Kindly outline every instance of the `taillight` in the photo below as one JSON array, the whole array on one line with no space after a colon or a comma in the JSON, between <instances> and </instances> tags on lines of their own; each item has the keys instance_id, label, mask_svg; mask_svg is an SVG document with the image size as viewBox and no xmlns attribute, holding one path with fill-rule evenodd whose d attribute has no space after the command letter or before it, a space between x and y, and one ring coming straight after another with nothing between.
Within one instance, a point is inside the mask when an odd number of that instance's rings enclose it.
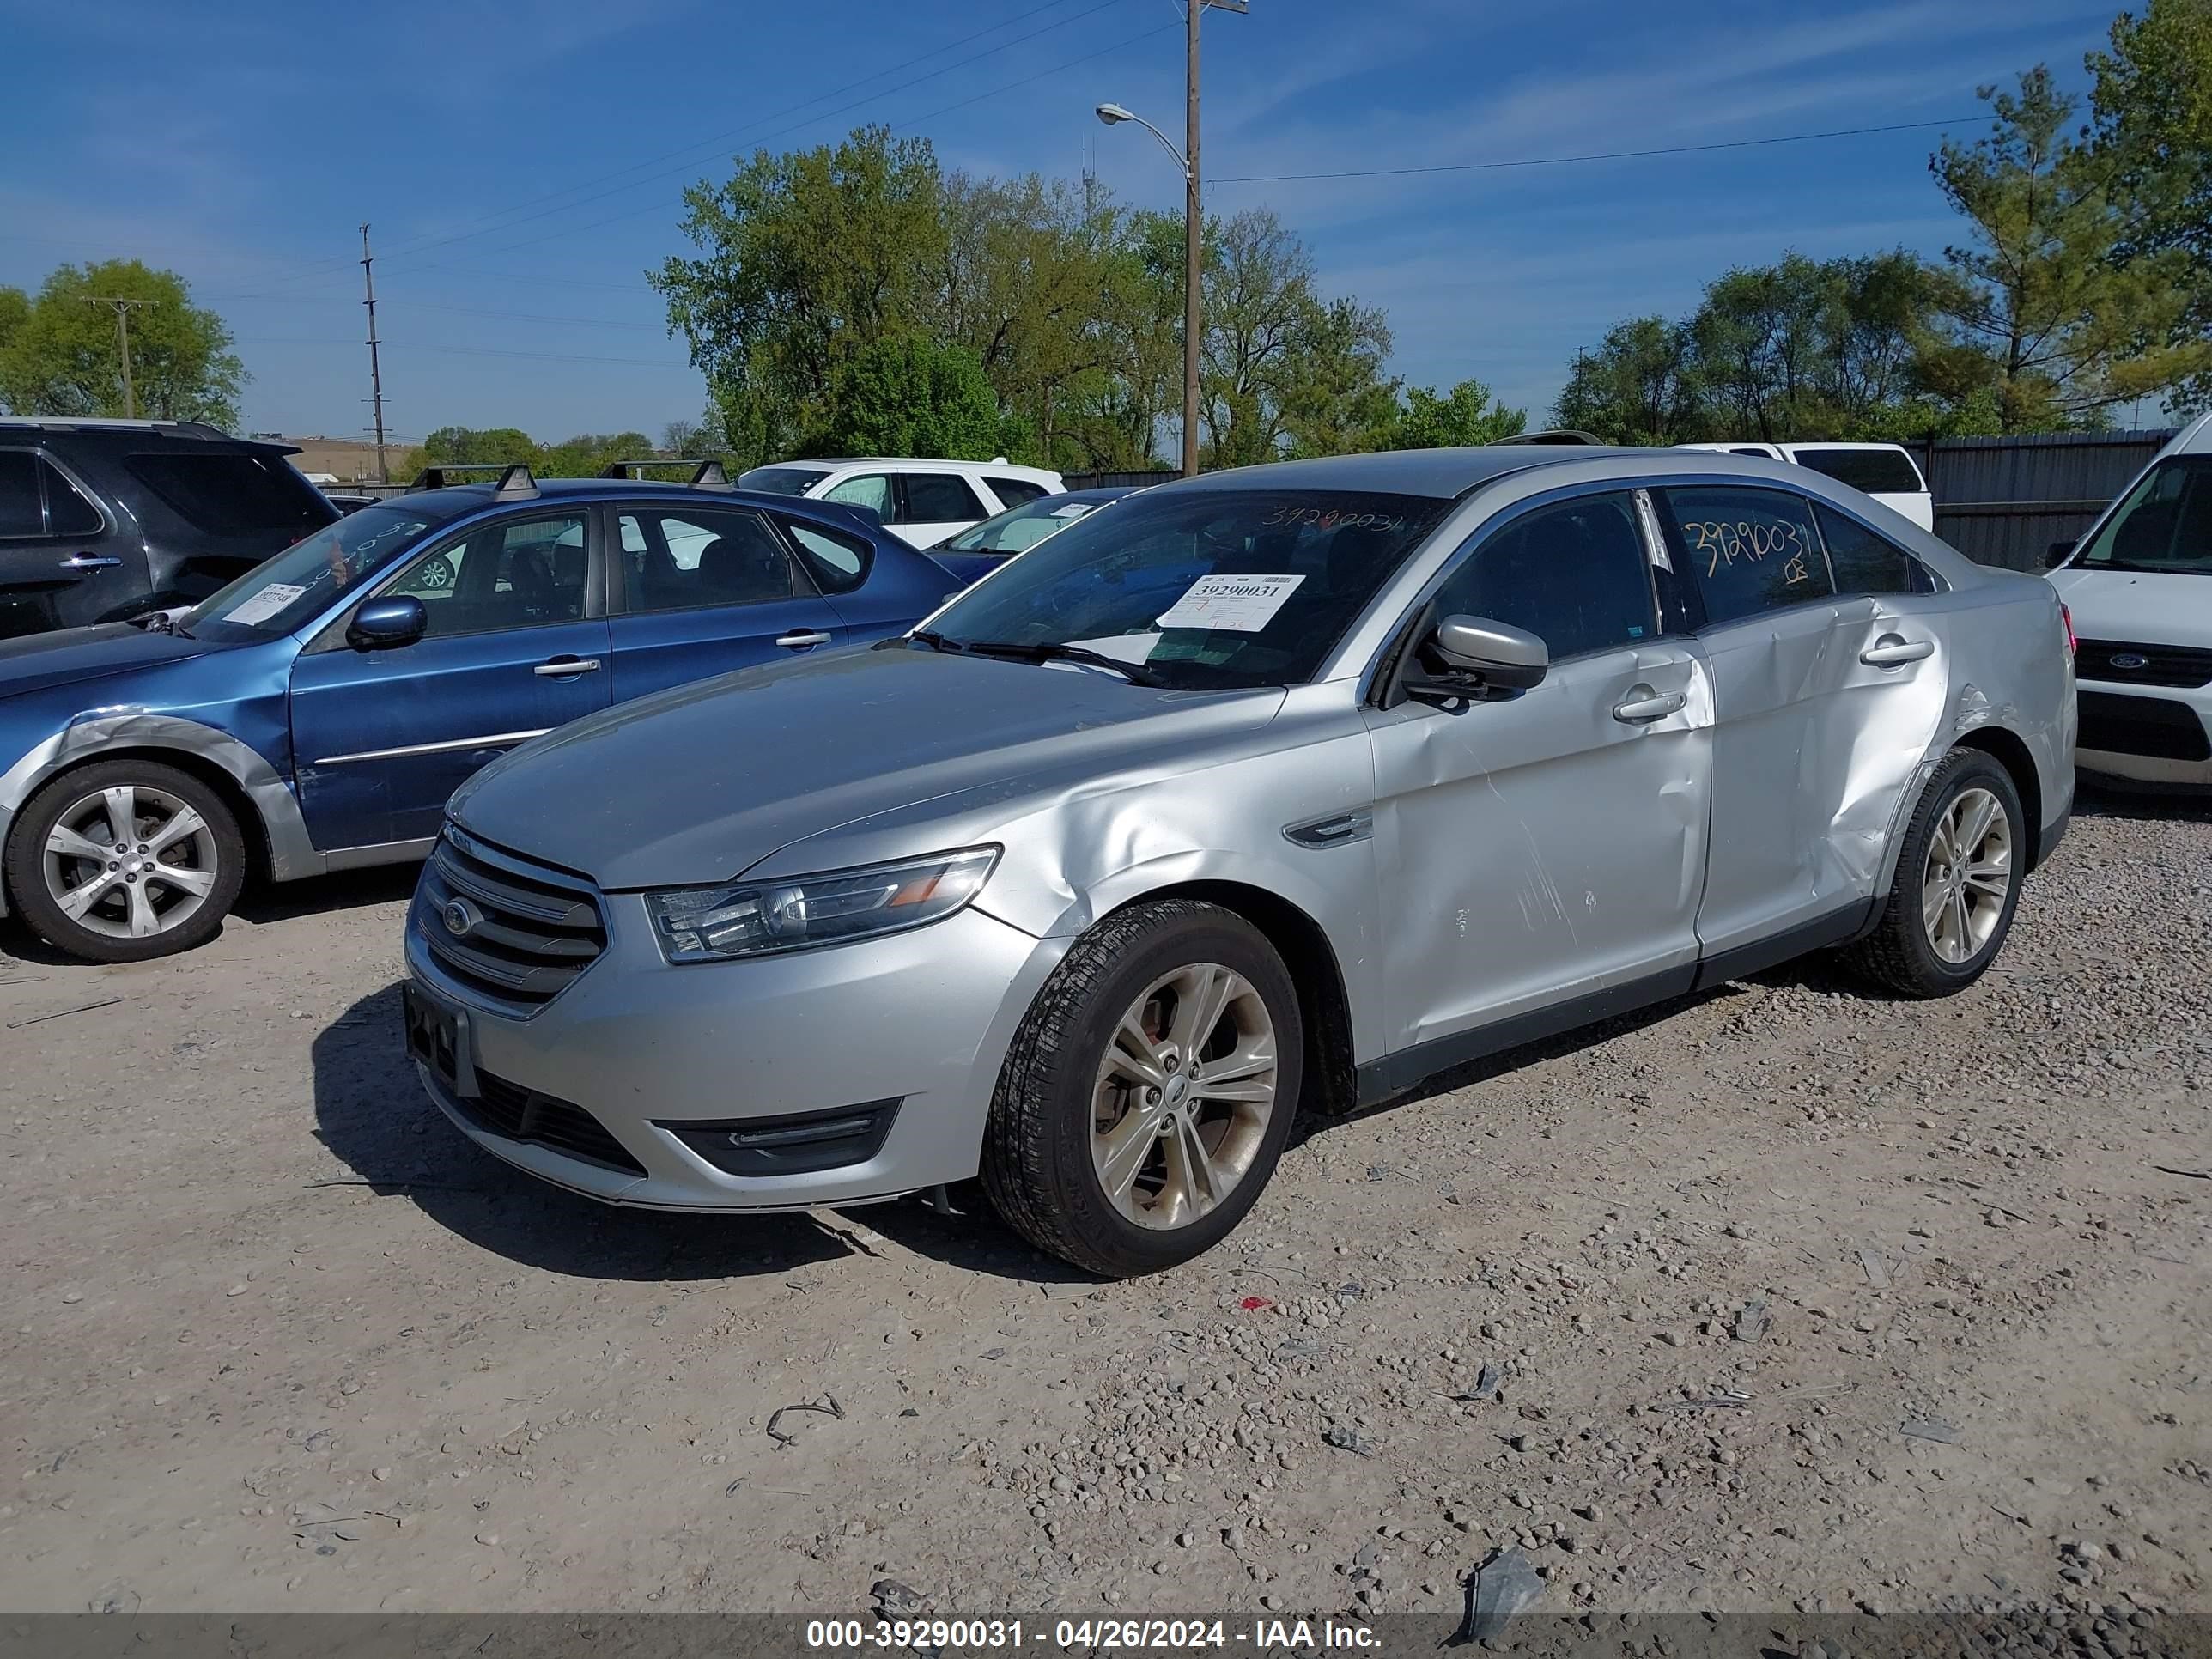
<instances>
[{"instance_id":1,"label":"taillight","mask_svg":"<svg viewBox=\"0 0 2212 1659\"><path fill-rule=\"evenodd\" d=\"M2063 601L2061 606L2062 620L2064 629L2067 648L2069 659L2074 659L2077 653L2077 641L2069 607Z\"/></svg>"}]
</instances>

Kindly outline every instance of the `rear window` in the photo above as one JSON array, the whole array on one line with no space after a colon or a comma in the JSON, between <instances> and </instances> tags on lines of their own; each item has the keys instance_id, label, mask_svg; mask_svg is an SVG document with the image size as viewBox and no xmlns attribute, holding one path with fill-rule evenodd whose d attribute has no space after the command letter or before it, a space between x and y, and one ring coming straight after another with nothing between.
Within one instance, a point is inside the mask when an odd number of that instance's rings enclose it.
<instances>
[{"instance_id":1,"label":"rear window","mask_svg":"<svg viewBox=\"0 0 2212 1659\"><path fill-rule=\"evenodd\" d=\"M742 489L782 495L802 495L808 489L828 476L826 470L789 466L767 466L750 470L742 474L736 483Z\"/></svg>"},{"instance_id":2,"label":"rear window","mask_svg":"<svg viewBox=\"0 0 2212 1659\"><path fill-rule=\"evenodd\" d=\"M209 535L223 536L277 532L295 539L331 521L337 512L285 462L243 453L139 453L126 458L125 468L186 523Z\"/></svg>"},{"instance_id":3,"label":"rear window","mask_svg":"<svg viewBox=\"0 0 2212 1659\"><path fill-rule=\"evenodd\" d=\"M1021 506L1042 498L1049 493L1045 487L1031 481L987 475L988 483L1003 506L1009 508Z\"/></svg>"},{"instance_id":4,"label":"rear window","mask_svg":"<svg viewBox=\"0 0 2212 1659\"><path fill-rule=\"evenodd\" d=\"M1866 494L1917 494L1926 489L1910 458L1900 450L1888 448L1860 449L1836 447L1804 447L1793 452L1794 462Z\"/></svg>"}]
</instances>

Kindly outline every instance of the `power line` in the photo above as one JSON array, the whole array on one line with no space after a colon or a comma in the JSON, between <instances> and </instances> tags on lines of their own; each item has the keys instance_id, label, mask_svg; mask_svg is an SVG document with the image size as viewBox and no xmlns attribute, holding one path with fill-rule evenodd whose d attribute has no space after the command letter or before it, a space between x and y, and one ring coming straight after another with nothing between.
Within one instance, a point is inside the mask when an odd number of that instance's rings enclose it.
<instances>
[{"instance_id":1,"label":"power line","mask_svg":"<svg viewBox=\"0 0 2212 1659\"><path fill-rule=\"evenodd\" d=\"M432 343L386 341L381 342L386 349L405 352L417 350L437 355L459 355L574 362L691 369L694 366L684 361L555 353L453 345ZM356 349L359 343L305 339L248 341L237 343L241 349Z\"/></svg>"},{"instance_id":2,"label":"power line","mask_svg":"<svg viewBox=\"0 0 2212 1659\"><path fill-rule=\"evenodd\" d=\"M1365 179L1490 171L1570 165L1608 161L1680 155L1929 129L1984 118L1979 115L1782 135L1765 137L1640 149L1474 162L1315 173L1223 177L1210 182L1218 185Z\"/></svg>"}]
</instances>

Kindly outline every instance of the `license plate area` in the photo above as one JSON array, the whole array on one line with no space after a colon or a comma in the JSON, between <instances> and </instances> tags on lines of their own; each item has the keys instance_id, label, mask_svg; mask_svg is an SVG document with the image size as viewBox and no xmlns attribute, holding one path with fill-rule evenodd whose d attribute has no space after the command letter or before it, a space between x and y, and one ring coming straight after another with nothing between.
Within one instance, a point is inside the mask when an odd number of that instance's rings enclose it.
<instances>
[{"instance_id":1,"label":"license plate area","mask_svg":"<svg viewBox=\"0 0 2212 1659\"><path fill-rule=\"evenodd\" d=\"M457 1096L470 1097L477 1093L469 1048L466 1016L459 1011L445 1008L422 994L414 985L407 984L401 988L405 1048L410 1057L427 1066L439 1080Z\"/></svg>"}]
</instances>

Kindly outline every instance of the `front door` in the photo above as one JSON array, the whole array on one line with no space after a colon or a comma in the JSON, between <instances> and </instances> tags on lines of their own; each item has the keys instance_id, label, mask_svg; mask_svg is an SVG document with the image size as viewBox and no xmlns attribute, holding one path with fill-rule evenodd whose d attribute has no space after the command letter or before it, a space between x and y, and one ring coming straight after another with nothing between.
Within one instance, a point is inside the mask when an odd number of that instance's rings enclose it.
<instances>
[{"instance_id":1,"label":"front door","mask_svg":"<svg viewBox=\"0 0 2212 1659\"><path fill-rule=\"evenodd\" d=\"M917 547L927 549L993 514L967 477L958 473L916 471L902 473L897 480L902 499L899 515L893 524L898 534Z\"/></svg>"},{"instance_id":2,"label":"front door","mask_svg":"<svg viewBox=\"0 0 2212 1659\"><path fill-rule=\"evenodd\" d=\"M1709 698L1695 647L1661 634L1650 557L1633 496L1615 491L1583 495L1532 508L1481 534L1446 572L1425 617L1478 616L1525 629L1545 640L1553 659L1544 682L1523 694L1444 709L1415 702L1369 713L1377 775L1374 831L1382 884L1381 934L1394 1051L1469 1035L1520 1016L1690 972L1698 950L1693 922L1705 866L1710 765Z\"/></svg>"},{"instance_id":3,"label":"front door","mask_svg":"<svg viewBox=\"0 0 2212 1659\"><path fill-rule=\"evenodd\" d=\"M0 638L88 623L148 592L149 579L143 548L110 526L105 515L53 461L28 447L0 449Z\"/></svg>"},{"instance_id":4,"label":"front door","mask_svg":"<svg viewBox=\"0 0 2212 1659\"><path fill-rule=\"evenodd\" d=\"M424 840L437 835L446 800L475 771L517 744L605 706L611 697L610 633L600 603L588 508L560 513L526 513L477 526L436 546L379 592L420 598L430 622L422 639L398 649L359 652L346 643L342 618L295 660L290 692L293 747L302 805L311 836L320 850Z\"/></svg>"},{"instance_id":5,"label":"front door","mask_svg":"<svg viewBox=\"0 0 2212 1659\"><path fill-rule=\"evenodd\" d=\"M1914 769L1928 750L1944 703L1944 666L1925 611L1932 583L1914 560L1850 520L1781 489L1729 485L1656 491L1656 510L1711 668L1714 706L1711 855L1697 930L1708 957L1793 938L1808 945L1855 921L1854 910L1872 895L1893 820Z\"/></svg>"},{"instance_id":6,"label":"front door","mask_svg":"<svg viewBox=\"0 0 2212 1659\"><path fill-rule=\"evenodd\" d=\"M703 508L685 501L672 505L627 504L616 510L618 583L611 604L612 698L620 701L757 664L815 652L843 641L847 625L814 587L765 517L749 508Z\"/></svg>"}]
</instances>

